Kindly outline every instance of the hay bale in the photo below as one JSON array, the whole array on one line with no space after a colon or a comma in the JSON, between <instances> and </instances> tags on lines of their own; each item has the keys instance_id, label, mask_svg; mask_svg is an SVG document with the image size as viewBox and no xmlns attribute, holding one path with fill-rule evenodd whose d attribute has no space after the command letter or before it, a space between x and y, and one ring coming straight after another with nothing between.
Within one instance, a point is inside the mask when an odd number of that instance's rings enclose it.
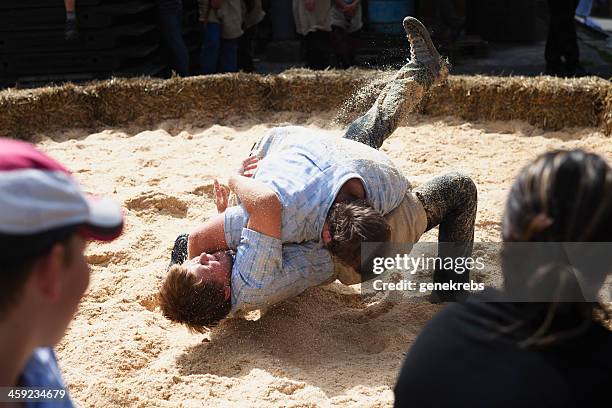
<instances>
[{"instance_id":1,"label":"hay bale","mask_svg":"<svg viewBox=\"0 0 612 408\"><path fill-rule=\"evenodd\" d=\"M96 130L105 126L134 125L146 127L167 119L187 119L198 125L214 123L231 116L252 115L272 111L339 112L337 121L343 124L348 123L368 108L391 76L391 72L354 69L343 71L314 71L299 69L286 71L278 75L230 74L171 79L167 80L144 78L107 80L80 86L70 84L31 90L5 90L0 92L0 135L27 139L34 134L78 127ZM419 106L420 112L430 115L450 115L472 120L523 120L545 129L557 129L576 126L599 126L608 134L612 134L612 89L607 81L595 78L574 79L466 76L450 76L448 83L432 89Z\"/></svg>"},{"instance_id":2,"label":"hay bale","mask_svg":"<svg viewBox=\"0 0 612 408\"><path fill-rule=\"evenodd\" d=\"M72 127L95 120L95 116L90 97L87 93L80 92L76 86L70 84L60 87L49 87L30 90L7 90L0 92L0 135L21 138L28 136L33 133Z\"/></svg>"},{"instance_id":3,"label":"hay bale","mask_svg":"<svg viewBox=\"0 0 612 408\"><path fill-rule=\"evenodd\" d=\"M265 98L266 87L260 76L244 74L227 74L210 76L183 78L173 78L169 80L151 79L123 80L113 80L92 85L91 90L97 94L96 116L101 123L114 125L137 121L143 124L155 123L165 119L182 118L188 115L215 120L234 115L246 114L263 109L262 102Z\"/></svg>"},{"instance_id":4,"label":"hay bale","mask_svg":"<svg viewBox=\"0 0 612 408\"><path fill-rule=\"evenodd\" d=\"M291 111L308 112L337 110L340 105L361 87L368 83L379 71L352 69L344 71L337 70L313 71L306 69L293 69L271 77L271 87L269 97L270 109L274 111Z\"/></svg>"},{"instance_id":5,"label":"hay bale","mask_svg":"<svg viewBox=\"0 0 612 408\"><path fill-rule=\"evenodd\" d=\"M601 119L601 127L605 134L610 135L612 134L612 87L609 87L606 91L604 98L604 104L603 111Z\"/></svg>"},{"instance_id":6,"label":"hay bale","mask_svg":"<svg viewBox=\"0 0 612 408\"><path fill-rule=\"evenodd\" d=\"M448 115L459 116L468 120L523 120L541 128L556 130L566 127L595 127L601 125L606 103L605 98L610 88L609 82L598 78L564 79L545 77L528 78L521 77L455 76L449 78L448 83L437 87L425 97L420 106L422 113L432 115Z\"/></svg>"},{"instance_id":7,"label":"hay bale","mask_svg":"<svg viewBox=\"0 0 612 408\"><path fill-rule=\"evenodd\" d=\"M49 87L30 90L7 90L0 92L0 133L11 137L26 138L34 133L55 131L75 127L95 128L128 124L149 125L167 119L190 117L194 120L216 121L234 115L242 115L264 110L268 89L268 79L258 75L240 74L227 74L185 78L174 78L167 80L146 78L126 79L113 79L80 86L69 84L58 87Z\"/></svg>"}]
</instances>

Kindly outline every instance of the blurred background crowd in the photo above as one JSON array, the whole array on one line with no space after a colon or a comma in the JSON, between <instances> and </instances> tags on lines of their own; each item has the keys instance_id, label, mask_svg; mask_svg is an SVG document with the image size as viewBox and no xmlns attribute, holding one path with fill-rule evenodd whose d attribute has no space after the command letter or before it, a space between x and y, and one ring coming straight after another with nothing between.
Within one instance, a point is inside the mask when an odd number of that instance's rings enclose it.
<instances>
[{"instance_id":1,"label":"blurred background crowd","mask_svg":"<svg viewBox=\"0 0 612 408\"><path fill-rule=\"evenodd\" d=\"M31 86L68 81L76 82L115 76L151 75L161 77L198 75L241 71L266 73L277 72L290 67L305 67L316 70L332 68L399 66L405 61L407 45L402 34L401 19L407 15L417 16L429 28L436 44L455 63L467 59L487 59L495 55L497 44L528 45L544 43L537 51L537 66L530 70L558 76L582 76L590 72L581 64L576 24L595 42L607 44L606 25L611 14L612 2L608 0L63 0L3 0L0 4L0 86ZM528 57L529 50L522 48L514 58L517 62ZM490 61L491 66L504 67L504 61ZM471 67L479 67L479 62L470 62Z\"/></svg>"}]
</instances>

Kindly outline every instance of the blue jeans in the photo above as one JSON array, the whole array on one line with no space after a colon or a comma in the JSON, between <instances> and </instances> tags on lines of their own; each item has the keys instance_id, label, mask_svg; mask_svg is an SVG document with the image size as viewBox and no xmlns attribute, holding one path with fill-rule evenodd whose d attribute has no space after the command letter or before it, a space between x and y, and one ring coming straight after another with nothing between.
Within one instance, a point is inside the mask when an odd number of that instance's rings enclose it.
<instances>
[{"instance_id":1,"label":"blue jeans","mask_svg":"<svg viewBox=\"0 0 612 408\"><path fill-rule=\"evenodd\" d=\"M221 24L208 22L202 29L202 33L203 39L200 57L201 69L202 74L209 74L229 72L238 72L238 39L233 39L229 40L221 38Z\"/></svg>"},{"instance_id":2,"label":"blue jeans","mask_svg":"<svg viewBox=\"0 0 612 408\"><path fill-rule=\"evenodd\" d=\"M189 56L188 51L182 36L182 10L159 10L159 21L161 34L162 50L166 64L173 70L180 76L189 76Z\"/></svg>"}]
</instances>

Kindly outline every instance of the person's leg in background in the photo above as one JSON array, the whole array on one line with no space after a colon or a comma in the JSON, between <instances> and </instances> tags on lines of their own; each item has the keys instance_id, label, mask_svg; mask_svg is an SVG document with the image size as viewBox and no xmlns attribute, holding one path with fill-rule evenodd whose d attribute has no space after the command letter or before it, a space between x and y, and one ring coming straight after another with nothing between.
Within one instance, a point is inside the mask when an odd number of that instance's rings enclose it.
<instances>
[{"instance_id":1,"label":"person's leg in background","mask_svg":"<svg viewBox=\"0 0 612 408\"><path fill-rule=\"evenodd\" d=\"M239 39L244 33L242 28L243 24L243 9L241 0L222 0L218 15L221 25L218 73L233 72L238 72L238 43Z\"/></svg>"},{"instance_id":2,"label":"person's leg in background","mask_svg":"<svg viewBox=\"0 0 612 408\"><path fill-rule=\"evenodd\" d=\"M218 69L221 44L221 24L214 22L208 22L201 28L202 36L202 43L200 59L201 74L212 74L217 73Z\"/></svg>"},{"instance_id":3,"label":"person's leg in background","mask_svg":"<svg viewBox=\"0 0 612 408\"><path fill-rule=\"evenodd\" d=\"M564 5L563 14L562 25L561 50L565 60L565 68L567 76L584 76L585 74L584 70L579 62L579 49L574 16L579 2L579 0L560 0L558 1Z\"/></svg>"},{"instance_id":4,"label":"person's leg in background","mask_svg":"<svg viewBox=\"0 0 612 408\"><path fill-rule=\"evenodd\" d=\"M331 35L332 39L332 44L334 52L338 61L339 67L343 69L349 68L351 66L351 62L349 46L349 37L344 28L336 26L332 26L332 31Z\"/></svg>"},{"instance_id":5,"label":"person's leg in background","mask_svg":"<svg viewBox=\"0 0 612 408\"><path fill-rule=\"evenodd\" d=\"M238 43L239 39L221 39L221 44L219 58L219 73L234 72L238 72Z\"/></svg>"},{"instance_id":6,"label":"person's leg in background","mask_svg":"<svg viewBox=\"0 0 612 408\"><path fill-rule=\"evenodd\" d=\"M317 30L315 37L315 50L316 54L315 63L315 69L322 70L326 69L330 66L331 46L331 31Z\"/></svg>"},{"instance_id":7,"label":"person's leg in background","mask_svg":"<svg viewBox=\"0 0 612 408\"><path fill-rule=\"evenodd\" d=\"M305 67L314 70L323 70L329 67L330 47L330 33L322 30L314 30L305 35Z\"/></svg>"},{"instance_id":8,"label":"person's leg in background","mask_svg":"<svg viewBox=\"0 0 612 408\"><path fill-rule=\"evenodd\" d=\"M180 76L185 77L189 75L189 54L182 35L182 3L179 1L176 7L159 8L159 17L163 54L169 68Z\"/></svg>"},{"instance_id":9,"label":"person's leg in background","mask_svg":"<svg viewBox=\"0 0 612 408\"><path fill-rule=\"evenodd\" d=\"M347 39L348 61L348 67L352 67L357 65L356 54L358 48L359 48L360 44L361 30L359 30L348 34Z\"/></svg>"},{"instance_id":10,"label":"person's leg in background","mask_svg":"<svg viewBox=\"0 0 612 408\"><path fill-rule=\"evenodd\" d=\"M76 12L76 0L64 0L66 16L65 29L64 33L64 37L66 41L74 41L79 38L79 34L77 25Z\"/></svg>"},{"instance_id":11,"label":"person's leg in background","mask_svg":"<svg viewBox=\"0 0 612 408\"><path fill-rule=\"evenodd\" d=\"M258 37L259 31L258 26L267 14L263 11L262 0L245 0L244 3L245 4L246 12L243 17L243 22L244 32L242 36L239 40L238 49L238 70L246 72L254 72L255 68L254 63L254 49L256 40Z\"/></svg>"},{"instance_id":12,"label":"person's leg in background","mask_svg":"<svg viewBox=\"0 0 612 408\"><path fill-rule=\"evenodd\" d=\"M549 29L546 44L545 52L546 68L545 74L555 76L564 74L561 49L561 39L560 32L562 28L562 7L561 2L564 0L547 0L550 18Z\"/></svg>"},{"instance_id":13,"label":"person's leg in background","mask_svg":"<svg viewBox=\"0 0 612 408\"><path fill-rule=\"evenodd\" d=\"M574 16L579 0L548 0L548 5L550 16L550 23L545 52L546 66L546 74L560 76L567 76L584 75L584 70L579 63L579 53Z\"/></svg>"},{"instance_id":14,"label":"person's leg in background","mask_svg":"<svg viewBox=\"0 0 612 408\"><path fill-rule=\"evenodd\" d=\"M303 43L303 51L304 55L305 67L309 69L314 69L315 50L314 45L314 40L315 32L310 32L304 35L302 45Z\"/></svg>"},{"instance_id":15,"label":"person's leg in background","mask_svg":"<svg viewBox=\"0 0 612 408\"><path fill-rule=\"evenodd\" d=\"M256 34L257 26L255 25L244 30L244 34L239 38L238 43L238 70L249 73L254 71L253 52L253 42Z\"/></svg>"},{"instance_id":16,"label":"person's leg in background","mask_svg":"<svg viewBox=\"0 0 612 408\"><path fill-rule=\"evenodd\" d=\"M329 66L331 21L330 16L331 4L331 0L292 0L293 14L297 34L303 37L302 47L305 63L305 67L313 70L320 69L324 69Z\"/></svg>"}]
</instances>

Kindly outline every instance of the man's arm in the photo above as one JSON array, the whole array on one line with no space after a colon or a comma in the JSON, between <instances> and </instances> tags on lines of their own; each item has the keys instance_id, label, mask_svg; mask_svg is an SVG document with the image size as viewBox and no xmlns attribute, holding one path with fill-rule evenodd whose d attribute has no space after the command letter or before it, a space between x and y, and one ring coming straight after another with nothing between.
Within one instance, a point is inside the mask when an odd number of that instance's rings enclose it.
<instances>
[{"instance_id":1,"label":"man's arm","mask_svg":"<svg viewBox=\"0 0 612 408\"><path fill-rule=\"evenodd\" d=\"M229 184L231 189L236 193L249 216L247 226L242 230L231 275L232 299L233 311L246 311L258 309L275 302L278 296L286 298L283 294L279 293L279 285L282 285L284 271L283 266L283 246L280 239L281 233L281 224L282 206L279 199L271 188L264 184L251 178L238 175L230 176Z\"/></svg>"},{"instance_id":2,"label":"man's arm","mask_svg":"<svg viewBox=\"0 0 612 408\"><path fill-rule=\"evenodd\" d=\"M225 237L224 230L224 224L225 218L224 213L216 215L190 232L188 240L188 259L192 259L194 257L199 255L203 252L214 252L220 250L224 250L228 249L228 244Z\"/></svg>"},{"instance_id":3,"label":"man's arm","mask_svg":"<svg viewBox=\"0 0 612 408\"><path fill-rule=\"evenodd\" d=\"M281 224L282 206L274 191L268 186L254 179L240 175L232 175L229 180L229 186L236 194L249 215L249 220L246 228L279 240L281 236Z\"/></svg>"},{"instance_id":4,"label":"man's arm","mask_svg":"<svg viewBox=\"0 0 612 408\"><path fill-rule=\"evenodd\" d=\"M279 240L281 232L281 221L282 207L277 197L271 188L260 182L254 180L247 176L235 175L230 178L230 188L237 194L249 216L247 227L252 230ZM226 230L227 226L225 213L221 213L209 220L190 232L188 242L188 260L202 253L228 249L231 244ZM233 214L240 208L236 207L227 210ZM215 180L215 190L222 188ZM219 202L216 206L219 210Z\"/></svg>"},{"instance_id":5,"label":"man's arm","mask_svg":"<svg viewBox=\"0 0 612 408\"><path fill-rule=\"evenodd\" d=\"M264 309L274 304L299 295L308 288L328 283L335 279L335 273L331 255L319 243L287 244L279 246L280 241L260 241L252 235L244 235L238 250L235 263L232 272L232 302L234 310L249 311L259 309Z\"/></svg>"},{"instance_id":6,"label":"man's arm","mask_svg":"<svg viewBox=\"0 0 612 408\"><path fill-rule=\"evenodd\" d=\"M187 247L189 260L199 255L203 252L211 252L229 249L225 236L224 225L224 213L227 208L229 194L225 187L221 186L216 178L214 184L215 203L219 214L196 228L189 235Z\"/></svg>"}]
</instances>

